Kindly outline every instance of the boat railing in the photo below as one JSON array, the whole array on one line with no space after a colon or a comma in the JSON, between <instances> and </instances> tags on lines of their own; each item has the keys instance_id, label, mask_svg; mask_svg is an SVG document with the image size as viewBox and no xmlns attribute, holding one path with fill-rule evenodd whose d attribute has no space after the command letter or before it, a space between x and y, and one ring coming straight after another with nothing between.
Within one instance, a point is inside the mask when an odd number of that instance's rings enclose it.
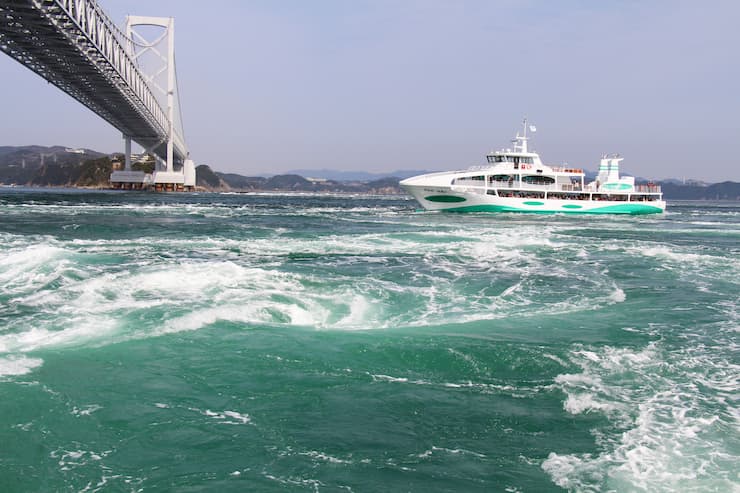
<instances>
[{"instance_id":1,"label":"boat railing","mask_svg":"<svg viewBox=\"0 0 740 493\"><path fill-rule=\"evenodd\" d=\"M461 180L452 185L454 189L460 191L467 191L473 193L485 194L486 188L503 188L529 190L543 191L582 192L582 191L596 193L601 192L606 193L615 191L598 188L592 185L586 185L582 187L580 183L562 184L536 184L523 182L515 180L511 181L489 181L487 185L483 180ZM646 185L635 185L635 189L629 193L661 193L661 186L653 184Z\"/></svg>"},{"instance_id":2,"label":"boat railing","mask_svg":"<svg viewBox=\"0 0 740 493\"><path fill-rule=\"evenodd\" d=\"M513 181L509 182L505 181L493 181L488 184L492 188L500 188L521 189L543 191L582 191L580 184L536 184L517 181Z\"/></svg>"},{"instance_id":3,"label":"boat railing","mask_svg":"<svg viewBox=\"0 0 740 493\"><path fill-rule=\"evenodd\" d=\"M662 193L661 186L659 185L649 184L647 185L635 185L633 190L623 191L619 191L616 193L648 193L657 194ZM615 193L615 190L607 190L602 187L598 187L592 184L590 184L584 187L584 191L595 193Z\"/></svg>"},{"instance_id":4,"label":"boat railing","mask_svg":"<svg viewBox=\"0 0 740 493\"><path fill-rule=\"evenodd\" d=\"M581 191L585 188L579 183L561 184L554 183L550 184L543 184L522 182L517 180L488 180L488 188L500 188L521 189L525 189L543 191L561 191L574 192ZM477 186L482 187L485 185L481 183Z\"/></svg>"},{"instance_id":5,"label":"boat railing","mask_svg":"<svg viewBox=\"0 0 740 493\"><path fill-rule=\"evenodd\" d=\"M584 173L583 169L577 168L568 167L560 166L551 166L552 170L556 172L575 173L582 174Z\"/></svg>"},{"instance_id":6,"label":"boat railing","mask_svg":"<svg viewBox=\"0 0 740 493\"><path fill-rule=\"evenodd\" d=\"M649 183L645 185L635 185L635 191L641 193L662 193L661 185L657 185Z\"/></svg>"}]
</instances>

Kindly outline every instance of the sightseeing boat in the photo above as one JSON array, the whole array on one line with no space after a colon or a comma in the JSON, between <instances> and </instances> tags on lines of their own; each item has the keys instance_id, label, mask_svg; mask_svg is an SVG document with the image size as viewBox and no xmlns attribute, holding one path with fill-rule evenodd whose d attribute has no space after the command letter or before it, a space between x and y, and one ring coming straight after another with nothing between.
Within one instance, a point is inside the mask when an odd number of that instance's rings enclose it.
<instances>
[{"instance_id":1,"label":"sightseeing boat","mask_svg":"<svg viewBox=\"0 0 740 493\"><path fill-rule=\"evenodd\" d=\"M567 166L551 166L543 164L538 154L528 149L527 123L525 119L523 134L516 133L513 148L492 152L487 155L487 164L463 170L433 173L415 176L401 181L400 186L410 194L426 209L459 212L513 212L597 214L647 214L664 212L666 206L660 187L654 184L636 185L633 176L619 176L619 163L624 159L616 155L602 157L596 179L588 183L583 169ZM534 125L528 129L535 132Z\"/></svg>"}]
</instances>

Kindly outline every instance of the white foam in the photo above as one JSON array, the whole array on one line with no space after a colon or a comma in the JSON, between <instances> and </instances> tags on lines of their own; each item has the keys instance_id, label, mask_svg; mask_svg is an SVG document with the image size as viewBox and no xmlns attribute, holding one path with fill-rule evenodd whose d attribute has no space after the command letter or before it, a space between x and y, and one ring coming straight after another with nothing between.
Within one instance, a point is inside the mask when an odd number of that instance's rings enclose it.
<instances>
[{"instance_id":1,"label":"white foam","mask_svg":"<svg viewBox=\"0 0 740 493\"><path fill-rule=\"evenodd\" d=\"M603 481L603 472L598 465L591 462L591 456L585 453L582 459L574 455L559 455L555 453L550 453L547 458L542 464L542 469L550 475L554 483L560 487L570 491L599 491L598 486L592 486L593 484L598 485Z\"/></svg>"},{"instance_id":2,"label":"white foam","mask_svg":"<svg viewBox=\"0 0 740 493\"><path fill-rule=\"evenodd\" d=\"M92 405L83 406L82 408L74 407L71 412L74 415L78 417L84 416L88 416L97 411L104 408L97 404L90 404Z\"/></svg>"},{"instance_id":3,"label":"white foam","mask_svg":"<svg viewBox=\"0 0 740 493\"><path fill-rule=\"evenodd\" d=\"M595 362L599 362L601 358L600 357L599 355L592 351L583 350L579 350L572 353L575 355L580 355L585 357L589 360Z\"/></svg>"},{"instance_id":4,"label":"white foam","mask_svg":"<svg viewBox=\"0 0 740 493\"><path fill-rule=\"evenodd\" d=\"M241 414L235 411L224 411L223 414L226 418L230 418L243 424L247 424L251 422L251 417L246 414Z\"/></svg>"},{"instance_id":5,"label":"white foam","mask_svg":"<svg viewBox=\"0 0 740 493\"><path fill-rule=\"evenodd\" d=\"M576 347L571 354L572 361L583 368L583 373L558 375L554 382L566 395L563 409L575 415L594 412L602 413L612 421L610 427L593 430L600 452L596 454L559 454L556 450L542 463L542 467L559 487L574 491L623 490L658 491L738 491L738 484L732 474L739 457L726 437L726 428L738 424L729 410L734 407L726 392L738 389L728 375L739 370L738 366L718 357L713 348L690 347L677 354L662 351L658 341L640 349L602 347L598 348ZM710 381L699 391L695 384L702 379Z\"/></svg>"},{"instance_id":6,"label":"white foam","mask_svg":"<svg viewBox=\"0 0 740 493\"><path fill-rule=\"evenodd\" d=\"M733 262L727 262L727 258L722 255L713 255L711 251L704 253L695 253L690 247L659 245L637 245L629 248L628 252L660 260L660 268L676 271L686 282L697 285L698 289L708 290L704 277L704 272L710 272L713 279L727 280L734 283L740 274L740 264Z\"/></svg>"},{"instance_id":7,"label":"white foam","mask_svg":"<svg viewBox=\"0 0 740 493\"><path fill-rule=\"evenodd\" d=\"M34 358L21 355L13 355L11 356L0 357L0 378L10 376L17 376L29 373L43 364L43 360L39 358Z\"/></svg>"},{"instance_id":8,"label":"white foam","mask_svg":"<svg viewBox=\"0 0 740 493\"><path fill-rule=\"evenodd\" d=\"M432 448L425 451L416 455L416 457L424 459L430 457L434 454L440 452L447 454L454 455L471 455L475 457L481 458L485 458L487 455L480 453L461 448L455 448L439 447L433 445Z\"/></svg>"},{"instance_id":9,"label":"white foam","mask_svg":"<svg viewBox=\"0 0 740 493\"><path fill-rule=\"evenodd\" d=\"M516 292L521 288L522 284L521 282L518 282L510 286L503 291L500 296L502 298L510 295Z\"/></svg>"},{"instance_id":10,"label":"white foam","mask_svg":"<svg viewBox=\"0 0 740 493\"><path fill-rule=\"evenodd\" d=\"M625 301L626 299L626 295L624 291L620 288L616 288L609 296L609 298L612 302L616 303L620 303Z\"/></svg>"},{"instance_id":11,"label":"white foam","mask_svg":"<svg viewBox=\"0 0 740 493\"><path fill-rule=\"evenodd\" d=\"M568 366L566 362L564 360L557 356L548 353L544 353L542 356L546 358L550 359L554 361L562 366Z\"/></svg>"},{"instance_id":12,"label":"white foam","mask_svg":"<svg viewBox=\"0 0 740 493\"><path fill-rule=\"evenodd\" d=\"M306 456L326 462L337 464L350 464L354 462L350 460L341 459L322 452L312 450L308 452L302 452L297 455L301 455Z\"/></svg>"},{"instance_id":13,"label":"white foam","mask_svg":"<svg viewBox=\"0 0 740 493\"><path fill-rule=\"evenodd\" d=\"M321 487L326 486L320 480L308 478L278 477L263 471L262 473L265 478L275 481L281 484L294 486L309 487L316 492L320 491Z\"/></svg>"},{"instance_id":14,"label":"white foam","mask_svg":"<svg viewBox=\"0 0 740 493\"><path fill-rule=\"evenodd\" d=\"M461 454L466 455L470 455L481 458L485 458L487 455L476 452L460 448L451 449L449 448L432 446L432 451L440 451L455 455L459 455Z\"/></svg>"},{"instance_id":15,"label":"white foam","mask_svg":"<svg viewBox=\"0 0 740 493\"><path fill-rule=\"evenodd\" d=\"M365 297L359 294L352 295L352 298L348 305L349 313L335 324L338 327L363 327L370 319L370 313L371 305Z\"/></svg>"},{"instance_id":16,"label":"white foam","mask_svg":"<svg viewBox=\"0 0 740 493\"><path fill-rule=\"evenodd\" d=\"M62 272L72 264L65 258L71 253L60 247L49 245L32 245L0 253L0 284L3 294L10 295L16 295L26 293L32 293L40 286L62 277Z\"/></svg>"},{"instance_id":17,"label":"white foam","mask_svg":"<svg viewBox=\"0 0 740 493\"><path fill-rule=\"evenodd\" d=\"M79 450L68 450L61 448L50 452L50 457L57 460L57 463L62 471L66 471L71 470L77 467L86 465L91 461L100 461L109 455L112 451L108 450L98 453L91 451L77 449Z\"/></svg>"},{"instance_id":18,"label":"white foam","mask_svg":"<svg viewBox=\"0 0 740 493\"><path fill-rule=\"evenodd\" d=\"M46 244L33 244L31 245L26 245L16 249L10 249L0 254L0 280L5 281L15 275L16 276L24 271L39 265L45 265L51 260L66 253L64 249L54 246Z\"/></svg>"},{"instance_id":19,"label":"white foam","mask_svg":"<svg viewBox=\"0 0 740 493\"><path fill-rule=\"evenodd\" d=\"M242 414L238 412L229 410L221 412L212 411L208 409L202 410L195 408L190 408L190 410L195 411L205 416L218 420L221 424L236 425L252 424L252 418L247 414Z\"/></svg>"},{"instance_id":20,"label":"white foam","mask_svg":"<svg viewBox=\"0 0 740 493\"><path fill-rule=\"evenodd\" d=\"M675 261L680 262L695 263L701 261L704 257L700 255L692 253L683 253L672 250L666 246L655 246L651 247L643 247L638 250L644 255L651 257L661 257Z\"/></svg>"},{"instance_id":21,"label":"white foam","mask_svg":"<svg viewBox=\"0 0 740 493\"><path fill-rule=\"evenodd\" d=\"M372 374L371 376L374 381L379 381L396 382L405 383L409 382L409 379L404 377L394 377L387 375L380 374L376 375L377 374Z\"/></svg>"},{"instance_id":22,"label":"white foam","mask_svg":"<svg viewBox=\"0 0 740 493\"><path fill-rule=\"evenodd\" d=\"M117 321L104 316L86 316L82 314L77 314L63 321L56 319L51 321L50 326L56 325L61 328L57 330L51 330L44 328L33 328L23 332L9 333L0 336L0 352L7 353L24 353L51 347L67 347L86 344L95 341L115 342L108 338L115 330L118 325Z\"/></svg>"},{"instance_id":23,"label":"white foam","mask_svg":"<svg viewBox=\"0 0 740 493\"><path fill-rule=\"evenodd\" d=\"M615 406L613 403L601 402L594 394L586 393L580 394L569 394L564 404L564 409L572 414L577 414L586 413L592 411L610 412L614 410Z\"/></svg>"},{"instance_id":24,"label":"white foam","mask_svg":"<svg viewBox=\"0 0 740 493\"><path fill-rule=\"evenodd\" d=\"M473 357L464 353L453 348L447 348L448 352L461 359L467 363L470 367L474 369L476 373L481 373L480 367L476 359Z\"/></svg>"},{"instance_id":25,"label":"white foam","mask_svg":"<svg viewBox=\"0 0 740 493\"><path fill-rule=\"evenodd\" d=\"M457 389L471 389L483 393L503 393L517 397L521 397L546 390L550 390L550 386L531 386L533 387L507 385L468 381L466 382L437 382L419 379L412 379L405 377L397 377L381 374L374 374L366 373L376 382L385 382L397 384L404 384L428 386Z\"/></svg>"},{"instance_id":26,"label":"white foam","mask_svg":"<svg viewBox=\"0 0 740 493\"><path fill-rule=\"evenodd\" d=\"M556 383L561 384L565 387L578 387L597 388L601 388L603 385L599 376L582 373L583 374L561 374L556 376L554 380Z\"/></svg>"}]
</instances>

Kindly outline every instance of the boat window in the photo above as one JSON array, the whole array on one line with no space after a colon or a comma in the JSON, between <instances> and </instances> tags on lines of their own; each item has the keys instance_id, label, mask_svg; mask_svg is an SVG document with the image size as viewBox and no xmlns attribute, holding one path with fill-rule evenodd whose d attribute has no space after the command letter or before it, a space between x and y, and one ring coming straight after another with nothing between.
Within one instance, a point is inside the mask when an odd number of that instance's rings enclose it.
<instances>
[{"instance_id":1,"label":"boat window","mask_svg":"<svg viewBox=\"0 0 740 493\"><path fill-rule=\"evenodd\" d=\"M495 162L499 163L504 162L506 162L506 157L504 156L495 156Z\"/></svg>"},{"instance_id":2,"label":"boat window","mask_svg":"<svg viewBox=\"0 0 740 493\"><path fill-rule=\"evenodd\" d=\"M504 174L500 174L496 175L492 175L489 180L492 182L506 182L513 181L514 177L512 175Z\"/></svg>"},{"instance_id":3,"label":"boat window","mask_svg":"<svg viewBox=\"0 0 740 493\"><path fill-rule=\"evenodd\" d=\"M455 180L458 182L467 181L484 181L485 177L482 175L477 175L475 176L467 176L459 177Z\"/></svg>"},{"instance_id":4,"label":"boat window","mask_svg":"<svg viewBox=\"0 0 740 493\"><path fill-rule=\"evenodd\" d=\"M514 190L512 193L514 197L527 198L534 198L545 199L545 192L539 192L520 190Z\"/></svg>"},{"instance_id":5,"label":"boat window","mask_svg":"<svg viewBox=\"0 0 740 493\"><path fill-rule=\"evenodd\" d=\"M487 156L487 159L488 163L492 163L496 162L494 160L494 156Z\"/></svg>"},{"instance_id":6,"label":"boat window","mask_svg":"<svg viewBox=\"0 0 740 493\"><path fill-rule=\"evenodd\" d=\"M549 185L555 183L555 178L548 176L530 175L522 176L522 182L529 184L538 185Z\"/></svg>"}]
</instances>

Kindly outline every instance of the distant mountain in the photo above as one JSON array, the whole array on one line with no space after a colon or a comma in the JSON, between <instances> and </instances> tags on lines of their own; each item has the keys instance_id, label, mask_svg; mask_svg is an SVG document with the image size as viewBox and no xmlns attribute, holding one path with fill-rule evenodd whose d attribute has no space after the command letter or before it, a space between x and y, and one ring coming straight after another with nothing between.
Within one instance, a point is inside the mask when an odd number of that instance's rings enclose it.
<instances>
[{"instance_id":1,"label":"distant mountain","mask_svg":"<svg viewBox=\"0 0 740 493\"><path fill-rule=\"evenodd\" d=\"M297 174L285 174L268 177L251 177L230 173L215 172L208 165L200 165L196 169L197 186L212 191L238 191L242 192L257 191L291 191L314 192L387 193L403 193L398 185L399 177L391 177L366 181L338 181L313 177L307 178Z\"/></svg>"},{"instance_id":2,"label":"distant mountain","mask_svg":"<svg viewBox=\"0 0 740 493\"><path fill-rule=\"evenodd\" d=\"M299 169L286 172L289 174L295 174L306 177L315 178L338 181L370 181L390 177L396 177L400 179L404 179L409 177L432 172L425 170L400 170L384 173L375 173L360 171L345 171L325 169Z\"/></svg>"},{"instance_id":3,"label":"distant mountain","mask_svg":"<svg viewBox=\"0 0 740 493\"><path fill-rule=\"evenodd\" d=\"M294 174L286 174L284 175L276 175L271 177L265 181L264 185L266 189L285 190L310 190L315 188L316 183L308 180L300 175Z\"/></svg>"},{"instance_id":4,"label":"distant mountain","mask_svg":"<svg viewBox=\"0 0 740 493\"><path fill-rule=\"evenodd\" d=\"M670 182L663 181L661 185L666 200L727 200L740 201L740 183L728 181L705 186L696 184L678 184L672 181Z\"/></svg>"},{"instance_id":5,"label":"distant mountain","mask_svg":"<svg viewBox=\"0 0 740 493\"><path fill-rule=\"evenodd\" d=\"M60 146L54 146L48 147L31 145L33 146L0 146L0 183L36 186L97 186L97 180L103 176L95 169L102 166L108 169L104 182L107 183L111 168L110 161L105 154L87 149L71 149Z\"/></svg>"},{"instance_id":6,"label":"distant mountain","mask_svg":"<svg viewBox=\"0 0 740 493\"><path fill-rule=\"evenodd\" d=\"M200 165L195 168L196 174L196 186L198 186L213 189L224 188L228 188L228 186L218 174L214 173L208 165Z\"/></svg>"},{"instance_id":7,"label":"distant mountain","mask_svg":"<svg viewBox=\"0 0 740 493\"><path fill-rule=\"evenodd\" d=\"M232 173L219 173L221 172L215 174L226 184L233 189L241 189L252 190L261 188L267 180L266 178L261 176L255 177L244 176Z\"/></svg>"}]
</instances>

